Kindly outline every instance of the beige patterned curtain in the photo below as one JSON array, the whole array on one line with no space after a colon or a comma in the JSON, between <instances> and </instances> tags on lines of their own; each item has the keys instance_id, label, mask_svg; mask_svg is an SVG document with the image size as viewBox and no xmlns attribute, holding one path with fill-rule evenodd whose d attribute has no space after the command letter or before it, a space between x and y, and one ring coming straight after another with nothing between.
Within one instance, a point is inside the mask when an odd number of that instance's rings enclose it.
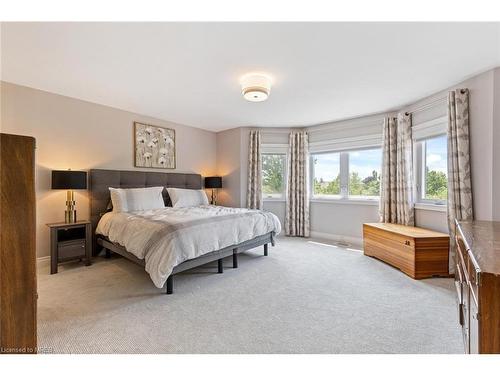
<instances>
[{"instance_id":1,"label":"beige patterned curtain","mask_svg":"<svg viewBox=\"0 0 500 375\"><path fill-rule=\"evenodd\" d=\"M247 208L254 209L262 209L262 171L261 148L261 136L260 131L250 131L249 140L248 174L247 199Z\"/></svg>"},{"instance_id":2,"label":"beige patterned curtain","mask_svg":"<svg viewBox=\"0 0 500 375\"><path fill-rule=\"evenodd\" d=\"M413 189L413 177L412 168L413 160L411 126L411 114L407 113L400 113L397 118L391 117L385 119L383 127L383 154L381 184L381 193L379 214L381 222L404 224L414 226Z\"/></svg>"},{"instance_id":3,"label":"beige patterned curtain","mask_svg":"<svg viewBox=\"0 0 500 375\"><path fill-rule=\"evenodd\" d=\"M473 207L471 177L471 169L469 149L469 93L468 89L459 89L448 93L448 128L447 132L448 140L448 198L447 203L448 223L450 235L450 245L449 268L451 274L455 271L455 262L454 258L456 253L454 237L455 233L455 219L460 220L473 220Z\"/></svg>"},{"instance_id":4,"label":"beige patterned curtain","mask_svg":"<svg viewBox=\"0 0 500 375\"><path fill-rule=\"evenodd\" d=\"M309 213L308 176L309 164L308 141L308 134L303 131L289 133L289 138L288 169L286 196L285 234L289 236L309 237L310 230Z\"/></svg>"}]
</instances>

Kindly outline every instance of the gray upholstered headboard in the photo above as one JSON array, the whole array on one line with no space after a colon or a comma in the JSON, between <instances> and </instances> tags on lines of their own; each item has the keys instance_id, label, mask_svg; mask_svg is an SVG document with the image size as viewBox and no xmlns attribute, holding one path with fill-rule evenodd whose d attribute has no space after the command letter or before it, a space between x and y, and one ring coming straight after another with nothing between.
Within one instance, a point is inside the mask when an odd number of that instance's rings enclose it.
<instances>
[{"instance_id":1,"label":"gray upholstered headboard","mask_svg":"<svg viewBox=\"0 0 500 375\"><path fill-rule=\"evenodd\" d=\"M105 170L101 169L91 169L89 173L90 199L90 219L92 223L93 234L102 214L106 212L110 199L109 187L122 188L131 188L161 186L168 187L192 189L202 189L202 180L201 175L197 174L171 173L134 171ZM165 189L163 195L166 205L171 207L171 201Z\"/></svg>"}]
</instances>

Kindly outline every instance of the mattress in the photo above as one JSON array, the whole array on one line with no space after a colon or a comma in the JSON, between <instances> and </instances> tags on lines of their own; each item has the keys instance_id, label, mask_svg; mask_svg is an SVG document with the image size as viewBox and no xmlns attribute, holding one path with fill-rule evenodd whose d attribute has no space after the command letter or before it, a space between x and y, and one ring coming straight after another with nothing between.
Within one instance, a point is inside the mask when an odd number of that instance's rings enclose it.
<instances>
[{"instance_id":1,"label":"mattress","mask_svg":"<svg viewBox=\"0 0 500 375\"><path fill-rule=\"evenodd\" d=\"M96 233L105 236L111 241L119 244L138 258L145 260L145 268L155 285L159 288L163 286L174 267L183 262L220 249L247 241L259 236L272 232L279 234L281 230L279 219L273 214L266 211L208 205L185 208L177 208L167 207L155 210L116 213L110 212L103 215L98 224Z\"/></svg>"}]
</instances>

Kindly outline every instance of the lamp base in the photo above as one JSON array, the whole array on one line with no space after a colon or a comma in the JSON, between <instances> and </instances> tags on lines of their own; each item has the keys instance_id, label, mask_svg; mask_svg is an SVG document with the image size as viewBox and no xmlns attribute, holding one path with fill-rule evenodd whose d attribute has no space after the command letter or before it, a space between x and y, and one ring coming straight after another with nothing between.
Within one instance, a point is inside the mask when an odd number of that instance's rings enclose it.
<instances>
[{"instance_id":1,"label":"lamp base","mask_svg":"<svg viewBox=\"0 0 500 375\"><path fill-rule=\"evenodd\" d=\"M68 190L67 193L67 197L65 215L65 223L72 223L76 222L76 212L75 207L76 203L74 199L74 193L72 190Z\"/></svg>"},{"instance_id":2,"label":"lamp base","mask_svg":"<svg viewBox=\"0 0 500 375\"><path fill-rule=\"evenodd\" d=\"M74 223L77 221L76 210L69 210L71 211L66 210L65 213L65 223Z\"/></svg>"},{"instance_id":3,"label":"lamp base","mask_svg":"<svg viewBox=\"0 0 500 375\"><path fill-rule=\"evenodd\" d=\"M211 199L210 204L213 205L217 205L217 193L216 189L212 189Z\"/></svg>"}]
</instances>

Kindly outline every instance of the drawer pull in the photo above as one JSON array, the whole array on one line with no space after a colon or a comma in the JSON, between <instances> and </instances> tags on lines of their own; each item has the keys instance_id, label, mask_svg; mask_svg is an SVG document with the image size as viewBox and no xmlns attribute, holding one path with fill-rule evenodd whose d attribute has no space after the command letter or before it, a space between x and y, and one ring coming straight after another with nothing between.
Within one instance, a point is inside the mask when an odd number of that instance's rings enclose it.
<instances>
[{"instance_id":1,"label":"drawer pull","mask_svg":"<svg viewBox=\"0 0 500 375\"><path fill-rule=\"evenodd\" d=\"M405 240L405 245L409 245L408 246L411 244L409 240Z\"/></svg>"}]
</instances>

